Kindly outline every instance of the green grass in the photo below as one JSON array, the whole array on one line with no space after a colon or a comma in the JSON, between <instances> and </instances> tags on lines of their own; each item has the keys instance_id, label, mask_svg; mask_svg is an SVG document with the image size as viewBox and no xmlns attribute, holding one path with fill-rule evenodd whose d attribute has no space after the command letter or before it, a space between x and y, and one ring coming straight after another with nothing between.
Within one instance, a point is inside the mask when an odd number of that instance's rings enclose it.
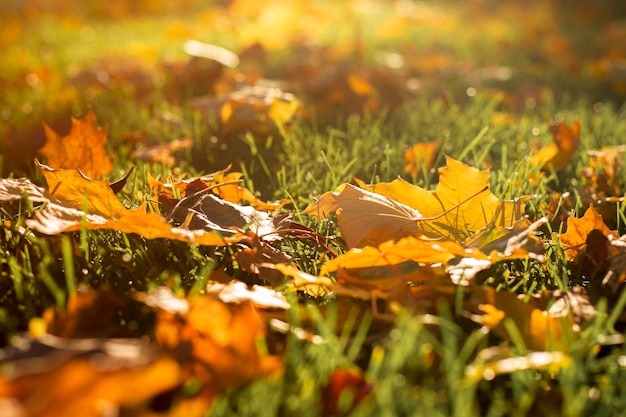
<instances>
[{"instance_id":1,"label":"green grass","mask_svg":"<svg viewBox=\"0 0 626 417\"><path fill-rule=\"evenodd\" d=\"M114 24L98 15L82 19L45 13L23 25L25 33L3 52L7 64L0 85L4 90L0 104L6 124L0 127L3 177L26 176L43 181L29 161L12 161L10 134L23 131L27 141L42 121L51 122L93 109L100 123L108 125L110 151L115 153L113 179L136 167L120 198L126 207L138 207L149 193L148 173L167 179L184 172L191 176L209 173L234 163L233 170L245 172L245 185L265 200L290 198L296 218L326 236L336 237L339 233L333 219L316 222L299 213L318 196L356 178L375 183L400 177L431 190L438 182L436 168L412 179L404 171L403 151L418 142L442 141L433 167L442 167L446 155L483 170L489 168L491 189L501 200L531 195L526 211L533 219L543 215L553 193L559 193L571 215L581 216L589 204L579 172L590 163L586 151L623 144L626 133L626 110L619 92L607 79L597 83L587 70L573 76L559 62L544 75L543 56L534 56L532 51L502 53L497 20L483 14L459 36L459 29L471 11L452 1L442 10L422 4L431 13L447 11L445 25L407 25L401 38L385 38L374 28L393 15L393 9L377 3L378 20L368 13L354 15L337 5L319 2L332 18L318 29L318 40L364 37L341 47L349 49L361 42L369 46L358 60L368 65L376 60L376 51L400 50L410 43L428 49L434 42L458 61L471 59L472 68L505 63L518 72L512 81L486 80L468 97L466 79L437 74L423 75L424 88L395 108L376 114L351 114L333 123L314 117L274 131L271 139L240 135L229 139L230 152L220 155L211 138L218 133L214 121L203 119L186 106L165 101L159 88L143 101L126 92L69 87L65 70L92 64L100 57L135 55L152 75L162 59L183 59L177 21L185 22L183 34L238 50L260 29L249 16L234 16L213 31L205 29L216 18L199 5L166 15L146 14ZM363 304L355 303L365 315L341 313L337 300L294 298L288 324L322 336L321 344L303 340L292 332L285 335L284 373L223 394L207 413L212 416L318 416L324 411L323 390L335 369L361 369L374 390L350 412L351 398L345 398L345 415L520 416L581 415L618 416L626 406L626 346L620 338L624 324L618 318L626 301L625 291L610 306L605 299L598 302L598 314L565 353L571 362L553 369L536 365L490 378L473 379L467 374L471 366L482 366L480 352L492 345L523 357L527 352L522 338L505 342L467 322L452 305L440 304L436 315L415 316L400 308L394 325L382 326ZM234 267L228 251L107 231L83 231L54 237L18 232L33 208L27 201L1 205L2 221L17 220L0 228L0 346L8 344L12 336L28 329L28 323L52 305L61 308L80 287L107 288L125 296L167 285L176 292L199 293L213 268L226 266L235 277L251 282L256 278ZM587 284L586 278L576 275L558 242L548 245L545 265L532 261L513 261L495 265L477 277L487 285L526 294ZM549 144L552 139L547 127L557 120L581 121L581 149L563 171L550 174L536 183L526 180L539 172L529 162L534 144ZM164 143L187 136L193 139L194 149L177 151L175 168L137 161L123 135L141 130L151 143ZM319 273L321 248L306 241L287 239L280 248L293 255L293 262L306 272ZM548 86L533 106L519 106L511 101L527 81ZM297 53L277 43L267 64L269 75L283 75L282 68ZM51 70L42 88L23 88L24 71L37 71ZM626 233L623 202L616 202L613 217L603 220L621 235ZM524 27L517 23L500 36L514 45L520 44ZM340 28L331 23L348 15L356 24ZM560 226L551 224L542 234L547 243ZM482 27L495 36L482 43ZM136 322L132 325L148 332L148 323ZM511 24L516 20L504 12L502 22ZM294 27L285 27L291 37L298 33ZM591 58L590 46L581 55ZM618 179L623 191L626 178ZM397 74L408 79L416 74Z\"/></svg>"}]
</instances>

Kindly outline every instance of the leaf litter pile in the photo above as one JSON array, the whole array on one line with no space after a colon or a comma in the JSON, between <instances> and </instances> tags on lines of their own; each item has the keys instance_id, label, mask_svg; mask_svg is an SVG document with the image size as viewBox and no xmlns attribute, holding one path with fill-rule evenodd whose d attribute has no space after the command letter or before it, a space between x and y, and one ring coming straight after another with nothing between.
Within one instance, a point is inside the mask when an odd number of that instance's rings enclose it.
<instances>
[{"instance_id":1,"label":"leaf litter pile","mask_svg":"<svg viewBox=\"0 0 626 417\"><path fill-rule=\"evenodd\" d=\"M467 116L473 136L452 139L446 126L398 145L402 152L390 152L391 136L373 140L367 153L387 155L369 166L360 157L334 167L331 144L318 155L306 155L321 142L350 137L351 123L384 133L396 114L431 108L459 115L489 107L485 124L497 128L528 124L528 113L554 104L553 87L594 95L594 113L623 102L626 48L616 40L626 34L623 24L605 22L606 14L625 12L609 1L605 9L579 5L570 20L586 13L607 25L592 40L603 48L575 53L573 33L547 28L561 2L497 5L497 20L478 3L443 2L449 10L428 3L355 1L340 5L283 5L241 0L202 7L186 2L181 11L240 37L237 52L197 39L196 26L172 19L165 33L185 54L150 65L149 51L134 51L143 60L111 55L63 69L46 65L46 46L26 64L16 58L0 81L8 96L3 102L1 202L2 206L0 402L1 416L327 415L618 415L625 404L626 248L624 201L623 136L605 130L589 114L554 114L544 128L520 127L511 161L499 151L478 116ZM29 38L23 16L44 20L50 14L69 27L91 13L101 19L144 17L145 9L179 14L167 3L113 1L75 10L34 1L32 7L5 6L0 41L7 46ZM354 29L349 40L297 36L290 15L313 22L326 6L331 17L359 26L378 15L373 35ZM510 59L515 41L533 53L519 64L522 83L511 83L512 69L478 53L470 59L462 54L484 35L493 41L490 52ZM440 44L413 45L402 36L421 23L442 36ZM459 50L451 43L463 12L475 17ZM596 147L584 136L591 130L613 137ZM326 181L305 172L309 160L324 167ZM624 112L615 111L611 123L624 134ZM550 77L537 67L556 56ZM474 106L478 88L486 98ZM81 35L96 37L86 25ZM516 26L522 12L527 26ZM387 42L379 51L376 36Z\"/></svg>"}]
</instances>

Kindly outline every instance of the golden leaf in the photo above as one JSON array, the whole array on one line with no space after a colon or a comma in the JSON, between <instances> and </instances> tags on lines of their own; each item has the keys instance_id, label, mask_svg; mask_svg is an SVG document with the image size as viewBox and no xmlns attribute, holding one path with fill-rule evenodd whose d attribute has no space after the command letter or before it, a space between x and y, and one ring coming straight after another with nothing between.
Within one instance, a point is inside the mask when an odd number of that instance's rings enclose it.
<instances>
[{"instance_id":1,"label":"golden leaf","mask_svg":"<svg viewBox=\"0 0 626 417\"><path fill-rule=\"evenodd\" d=\"M489 183L489 173L466 165L459 161L446 156L446 166L439 169L440 181L434 191L429 191L400 179L395 180L390 183L382 183L374 185L365 185L360 181L360 185L370 191L380 194L419 211L424 218L435 218L450 209L454 208L451 212L433 221L425 221L420 225L424 233L448 238L458 242L462 242L479 230L492 223L497 226L511 227L523 214L524 204L522 200L510 201L500 201L492 192L481 192Z\"/></svg>"},{"instance_id":2,"label":"golden leaf","mask_svg":"<svg viewBox=\"0 0 626 417\"><path fill-rule=\"evenodd\" d=\"M317 201L306 208L305 213L321 218L336 213L342 236L349 247L375 246L389 239L397 240L403 237L421 235L436 238L446 238L458 242L462 242L479 230L490 224L511 227L523 214L523 200L501 202L492 192L485 192L488 187L488 172L475 169L451 158L446 158L447 166L440 169L440 182L434 191L429 191L400 179L387 183L368 185L358 180L361 189L344 183L333 192L326 193Z\"/></svg>"}]
</instances>

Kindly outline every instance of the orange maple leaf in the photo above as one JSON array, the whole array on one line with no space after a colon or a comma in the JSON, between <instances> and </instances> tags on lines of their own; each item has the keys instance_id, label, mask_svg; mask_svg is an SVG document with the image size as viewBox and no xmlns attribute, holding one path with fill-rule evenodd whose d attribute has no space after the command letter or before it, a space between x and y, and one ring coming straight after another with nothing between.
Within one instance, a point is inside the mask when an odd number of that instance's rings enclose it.
<instances>
[{"instance_id":1,"label":"orange maple leaf","mask_svg":"<svg viewBox=\"0 0 626 417\"><path fill-rule=\"evenodd\" d=\"M573 260L586 245L587 238L590 232L595 229L599 230L603 235L618 238L617 231L611 231L604 222L602 216L595 210L593 206L590 206L585 213L582 218L578 218L571 216L567 219L567 229L565 233L560 234L560 240L567 254L569 260Z\"/></svg>"},{"instance_id":2,"label":"orange maple leaf","mask_svg":"<svg viewBox=\"0 0 626 417\"><path fill-rule=\"evenodd\" d=\"M580 142L580 123L576 120L570 129L565 122L561 122L551 125L549 129L553 136L553 143L541 149L531 156L531 164L535 166L540 166L543 171L552 169L560 171L569 163L576 153Z\"/></svg>"},{"instance_id":3,"label":"orange maple leaf","mask_svg":"<svg viewBox=\"0 0 626 417\"><path fill-rule=\"evenodd\" d=\"M98 178L109 173L112 168L112 160L108 157L105 147L107 140L107 127L101 128L97 126L96 118L93 112L89 111L84 119L72 119L72 125L70 133L66 136L62 137L44 123L46 143L38 152L47 159L47 164L55 168L78 169L90 177Z\"/></svg>"}]
</instances>

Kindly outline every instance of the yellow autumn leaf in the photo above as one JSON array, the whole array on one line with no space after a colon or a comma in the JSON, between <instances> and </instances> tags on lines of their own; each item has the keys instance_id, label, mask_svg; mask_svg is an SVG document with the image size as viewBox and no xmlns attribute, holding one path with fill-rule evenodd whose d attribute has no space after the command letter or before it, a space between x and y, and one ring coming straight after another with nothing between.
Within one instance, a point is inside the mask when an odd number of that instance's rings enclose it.
<instances>
[{"instance_id":1,"label":"yellow autumn leaf","mask_svg":"<svg viewBox=\"0 0 626 417\"><path fill-rule=\"evenodd\" d=\"M360 186L372 192L382 195L407 206L417 211L425 218L437 217L449 209L454 208L451 212L433 221L426 221L420 224L423 233L429 233L451 239L457 242L462 242L479 230L490 224L498 226L511 227L524 213L524 203L522 199L514 201L500 201L492 192L481 192L489 183L489 172L476 169L446 156L446 166L439 169L440 180L435 190L431 191L411 184L401 179L395 180L389 183L382 183L374 185L369 185L359 182Z\"/></svg>"}]
</instances>

